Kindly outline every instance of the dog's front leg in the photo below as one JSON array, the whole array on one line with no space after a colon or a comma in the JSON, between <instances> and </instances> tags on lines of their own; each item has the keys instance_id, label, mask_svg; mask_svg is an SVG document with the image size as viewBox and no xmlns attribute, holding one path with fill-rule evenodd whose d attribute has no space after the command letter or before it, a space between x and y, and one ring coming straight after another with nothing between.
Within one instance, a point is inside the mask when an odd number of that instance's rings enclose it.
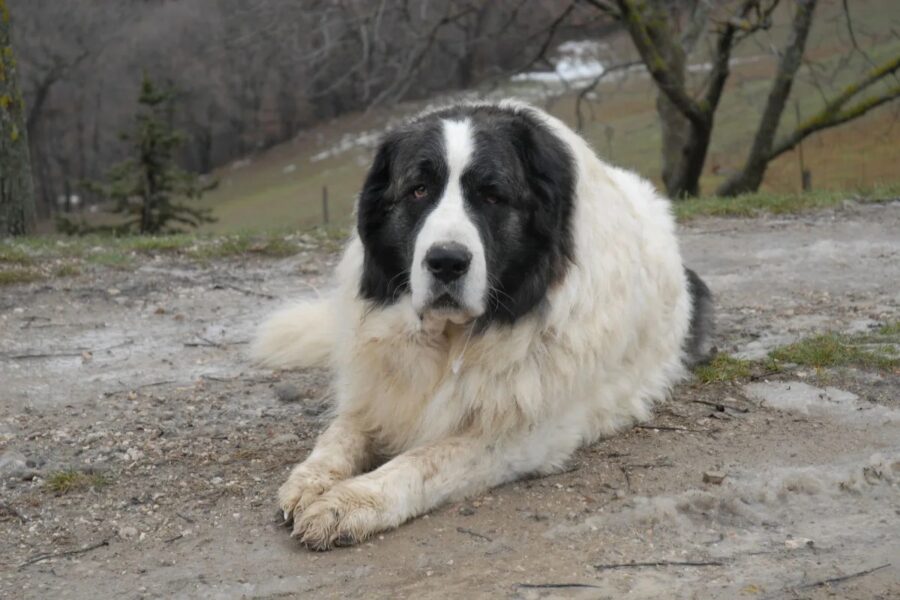
<instances>
[{"instance_id":1,"label":"dog's front leg","mask_svg":"<svg viewBox=\"0 0 900 600\"><path fill-rule=\"evenodd\" d=\"M478 438L459 436L438 442L403 453L374 471L339 483L310 504L294 525L294 535L311 548L319 550L356 543L379 531L392 528L415 516L422 514L448 500L462 498L515 478L531 467L510 461L507 446L490 444Z\"/></svg>"},{"instance_id":2,"label":"dog's front leg","mask_svg":"<svg viewBox=\"0 0 900 600\"><path fill-rule=\"evenodd\" d=\"M339 482L355 475L370 467L372 458L369 438L355 423L351 417L341 415L319 436L313 450L306 460L294 467L288 479L278 490L278 500L286 520L292 519L296 522L302 512L314 501Z\"/></svg>"}]
</instances>

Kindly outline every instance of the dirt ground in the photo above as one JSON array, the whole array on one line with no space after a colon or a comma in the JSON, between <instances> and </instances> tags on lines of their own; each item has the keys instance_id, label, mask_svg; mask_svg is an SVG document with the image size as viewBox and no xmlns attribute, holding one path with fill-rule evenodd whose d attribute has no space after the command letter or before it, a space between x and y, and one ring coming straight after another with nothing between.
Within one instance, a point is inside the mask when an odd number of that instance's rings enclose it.
<instances>
[{"instance_id":1,"label":"dirt ground","mask_svg":"<svg viewBox=\"0 0 900 600\"><path fill-rule=\"evenodd\" d=\"M712 384L684 383L651 421L578 452L567 473L513 483L462 504L449 505L355 548L315 554L298 546L278 524L273 495L293 464L305 457L322 425L328 394L327 373L316 371L272 373L248 365L245 346L256 323L282 302L325 286L334 257L310 251L287 259L251 259L199 264L168 258L147 260L132 272L98 268L78 277L4 288L0 294L0 598L471 598L900 598L900 375L842 369L818 372L796 368L767 380ZM686 260L717 294L720 350L751 358L817 330L862 331L900 317L900 204L847 206L836 212L745 220L704 219L682 228ZM68 492L52 491L53 473L72 470L88 473ZM710 470L726 475L721 484L703 479ZM728 404L724 411L699 401Z\"/></svg>"}]
</instances>

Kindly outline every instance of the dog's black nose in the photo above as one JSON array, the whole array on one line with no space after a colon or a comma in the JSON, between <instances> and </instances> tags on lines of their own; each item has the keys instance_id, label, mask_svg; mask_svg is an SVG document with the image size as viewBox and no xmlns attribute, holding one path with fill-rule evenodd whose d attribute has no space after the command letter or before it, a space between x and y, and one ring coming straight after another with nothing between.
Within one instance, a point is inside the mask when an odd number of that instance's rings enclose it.
<instances>
[{"instance_id":1,"label":"dog's black nose","mask_svg":"<svg viewBox=\"0 0 900 600\"><path fill-rule=\"evenodd\" d=\"M451 243L436 244L427 251L425 258L425 262L428 269L436 278L444 282L449 283L459 278L467 272L472 258L471 252L464 246L458 243L450 242Z\"/></svg>"}]
</instances>

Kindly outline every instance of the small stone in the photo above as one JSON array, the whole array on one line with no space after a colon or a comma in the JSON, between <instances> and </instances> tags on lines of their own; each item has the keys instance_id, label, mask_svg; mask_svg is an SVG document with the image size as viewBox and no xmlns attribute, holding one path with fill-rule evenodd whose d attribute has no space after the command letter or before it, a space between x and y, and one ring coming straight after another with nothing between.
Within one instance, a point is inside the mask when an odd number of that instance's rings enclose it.
<instances>
[{"instance_id":1,"label":"small stone","mask_svg":"<svg viewBox=\"0 0 900 600\"><path fill-rule=\"evenodd\" d=\"M300 390L294 385L290 383L281 383L274 386L274 392L277 399L282 402L289 403L298 402L301 398Z\"/></svg>"},{"instance_id":2,"label":"small stone","mask_svg":"<svg viewBox=\"0 0 900 600\"><path fill-rule=\"evenodd\" d=\"M288 444L295 443L299 442L299 438L296 434L290 433L284 433L271 438L270 443L274 445Z\"/></svg>"},{"instance_id":3,"label":"small stone","mask_svg":"<svg viewBox=\"0 0 900 600\"><path fill-rule=\"evenodd\" d=\"M784 545L788 549L798 549L807 547L811 549L814 545L813 540L806 538L790 538L785 541Z\"/></svg>"},{"instance_id":4,"label":"small stone","mask_svg":"<svg viewBox=\"0 0 900 600\"><path fill-rule=\"evenodd\" d=\"M213 477L210 481L213 485L221 485L224 481L222 477L216 476L217 477Z\"/></svg>"},{"instance_id":5,"label":"small stone","mask_svg":"<svg viewBox=\"0 0 900 600\"><path fill-rule=\"evenodd\" d=\"M124 539L132 539L138 536L138 530L134 527L130 526L126 526L118 529L118 536Z\"/></svg>"},{"instance_id":6,"label":"small stone","mask_svg":"<svg viewBox=\"0 0 900 600\"><path fill-rule=\"evenodd\" d=\"M9 476L17 478L23 477L23 473L27 471L32 471L28 467L25 456L21 453L13 450L9 450L0 454L0 475L5 476Z\"/></svg>"},{"instance_id":7,"label":"small stone","mask_svg":"<svg viewBox=\"0 0 900 600\"><path fill-rule=\"evenodd\" d=\"M719 471L707 471L703 473L703 482L713 484L720 484L723 482L727 475L726 473Z\"/></svg>"},{"instance_id":8,"label":"small stone","mask_svg":"<svg viewBox=\"0 0 900 600\"><path fill-rule=\"evenodd\" d=\"M462 516L470 516L475 514L476 512L475 508L469 504L463 504L458 510L458 514Z\"/></svg>"}]
</instances>

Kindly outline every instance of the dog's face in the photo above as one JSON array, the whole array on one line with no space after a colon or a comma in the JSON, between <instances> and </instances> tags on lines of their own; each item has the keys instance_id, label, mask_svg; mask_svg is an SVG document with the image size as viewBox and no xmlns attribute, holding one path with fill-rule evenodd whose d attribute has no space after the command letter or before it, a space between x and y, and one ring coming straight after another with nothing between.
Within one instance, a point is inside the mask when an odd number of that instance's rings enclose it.
<instances>
[{"instance_id":1,"label":"dog's face","mask_svg":"<svg viewBox=\"0 0 900 600\"><path fill-rule=\"evenodd\" d=\"M482 327L496 322L510 323L539 306L551 285L562 278L573 253L570 226L575 184L574 164L566 145L540 120L526 111L484 106L464 106L428 114L386 136L378 150L358 202L358 230L366 252L360 291L363 297L380 305L392 304L408 293L420 319L431 316L459 323L477 320Z\"/></svg>"}]
</instances>

